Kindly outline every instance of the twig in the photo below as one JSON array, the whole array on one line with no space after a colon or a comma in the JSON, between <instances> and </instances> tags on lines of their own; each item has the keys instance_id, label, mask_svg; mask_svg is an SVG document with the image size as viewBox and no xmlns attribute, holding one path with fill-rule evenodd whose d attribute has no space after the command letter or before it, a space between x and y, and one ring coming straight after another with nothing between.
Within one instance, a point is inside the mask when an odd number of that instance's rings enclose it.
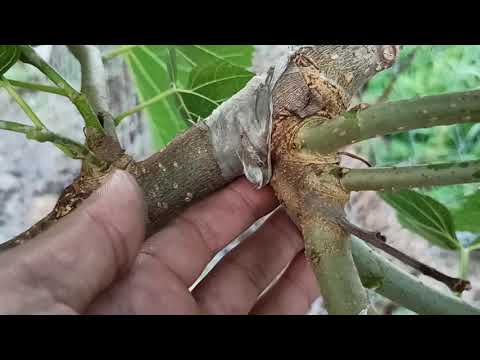
<instances>
[{"instance_id":1,"label":"twig","mask_svg":"<svg viewBox=\"0 0 480 360\"><path fill-rule=\"evenodd\" d=\"M36 127L46 129L46 127L43 123L31 108L15 90L11 85L8 80L1 76L0 77L0 82L10 95L25 113Z\"/></svg>"},{"instance_id":2,"label":"twig","mask_svg":"<svg viewBox=\"0 0 480 360\"><path fill-rule=\"evenodd\" d=\"M66 95L75 106L82 116L85 122L85 126L88 128L92 128L96 129L102 133L104 132L103 128L85 95L76 90L54 69L45 61L41 58L31 46L25 45L19 45L22 52L21 59L22 61L35 67L45 75L61 89L65 92Z\"/></svg>"},{"instance_id":3,"label":"twig","mask_svg":"<svg viewBox=\"0 0 480 360\"><path fill-rule=\"evenodd\" d=\"M21 96L20 96L7 79L0 75L0 85L2 85L19 106L30 119L37 129L43 129L48 131L47 127L44 124L36 114ZM73 157L72 150L67 146L57 143L54 145L58 148L68 156Z\"/></svg>"},{"instance_id":4,"label":"twig","mask_svg":"<svg viewBox=\"0 0 480 360\"><path fill-rule=\"evenodd\" d=\"M11 86L22 88L24 89L37 91L49 93L63 96L67 96L63 90L57 87L41 84L27 82L19 81L11 79L7 79Z\"/></svg>"},{"instance_id":5,"label":"twig","mask_svg":"<svg viewBox=\"0 0 480 360\"><path fill-rule=\"evenodd\" d=\"M193 95L201 98L210 102L216 106L220 105L218 102L214 101L203 95L192 90L178 89L180 88L175 88L177 87L167 90L136 106L120 114L115 117L115 124L118 125L125 118L131 115L144 109L145 108L154 104L173 94L183 94L181 93Z\"/></svg>"},{"instance_id":6,"label":"twig","mask_svg":"<svg viewBox=\"0 0 480 360\"><path fill-rule=\"evenodd\" d=\"M365 159L359 156L348 152L341 151L336 153L339 155L342 155L347 156L360 161L367 165L368 167L372 167L371 163L369 162Z\"/></svg>"},{"instance_id":7,"label":"twig","mask_svg":"<svg viewBox=\"0 0 480 360\"><path fill-rule=\"evenodd\" d=\"M63 147L67 147L73 156L74 159L79 159L84 160L100 169L105 169L108 165L106 162L99 159L85 146L72 140L50 131L44 128L30 126L8 121L0 120L0 129L21 133L25 134L27 138L41 142L49 142Z\"/></svg>"},{"instance_id":8,"label":"twig","mask_svg":"<svg viewBox=\"0 0 480 360\"><path fill-rule=\"evenodd\" d=\"M470 282L466 280L452 277L446 275L427 265L422 263L387 244L385 236L378 232L372 232L364 230L349 222L346 218L342 218L339 223L345 230L368 243L378 248L402 262L417 270L423 274L443 283L450 288L453 292L457 292L461 293L465 290L470 290L471 286Z\"/></svg>"},{"instance_id":9,"label":"twig","mask_svg":"<svg viewBox=\"0 0 480 360\"><path fill-rule=\"evenodd\" d=\"M392 167L365 169L350 169L346 168L339 172L340 176L340 180L344 188L350 191L393 191L397 189L430 186L437 186L479 182L480 180L480 160L471 160L471 161L444 163L398 167Z\"/></svg>"}]
</instances>

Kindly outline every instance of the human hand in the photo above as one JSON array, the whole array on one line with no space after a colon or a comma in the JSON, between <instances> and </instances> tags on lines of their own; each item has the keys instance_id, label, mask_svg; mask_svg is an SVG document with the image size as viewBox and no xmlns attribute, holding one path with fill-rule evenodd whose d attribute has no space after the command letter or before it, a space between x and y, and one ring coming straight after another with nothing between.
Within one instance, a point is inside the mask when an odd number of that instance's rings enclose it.
<instances>
[{"instance_id":1,"label":"human hand","mask_svg":"<svg viewBox=\"0 0 480 360\"><path fill-rule=\"evenodd\" d=\"M125 172L116 171L107 184L93 194L75 211L35 238L0 255L0 313L9 314L305 314L319 293L313 273L303 254L303 241L295 226L283 211L276 213L257 231L224 257L193 290L189 290L214 255L258 219L275 208L277 202L269 186L257 191L246 179L239 179L225 188L194 204L145 242L145 207L141 191L132 176ZM269 286L288 265L286 270L273 285Z\"/></svg>"}]
</instances>

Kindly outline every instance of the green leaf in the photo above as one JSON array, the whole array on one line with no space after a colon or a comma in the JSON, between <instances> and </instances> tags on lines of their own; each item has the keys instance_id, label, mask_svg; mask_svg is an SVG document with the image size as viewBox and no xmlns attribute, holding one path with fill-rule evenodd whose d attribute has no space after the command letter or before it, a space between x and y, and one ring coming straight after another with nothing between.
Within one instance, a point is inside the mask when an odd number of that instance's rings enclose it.
<instances>
[{"instance_id":1,"label":"green leaf","mask_svg":"<svg viewBox=\"0 0 480 360\"><path fill-rule=\"evenodd\" d=\"M166 47L159 48L154 46L139 46L132 49L128 52L127 61L134 76L141 102L146 101L163 92L170 88L171 84L166 63L167 49ZM174 97L166 97L160 101L146 108L147 113L150 121L154 145L158 148L165 146L176 134L186 128L187 126L177 108Z\"/></svg>"},{"instance_id":2,"label":"green leaf","mask_svg":"<svg viewBox=\"0 0 480 360\"><path fill-rule=\"evenodd\" d=\"M208 117L216 107L242 89L254 75L254 74L240 67L224 61L218 61L195 67L190 74L189 89L195 92L195 94L182 94L186 106L189 112L199 117L204 118Z\"/></svg>"},{"instance_id":3,"label":"green leaf","mask_svg":"<svg viewBox=\"0 0 480 360\"><path fill-rule=\"evenodd\" d=\"M12 67L18 60L20 56L20 51L17 45L0 45L0 75L2 75Z\"/></svg>"},{"instance_id":4,"label":"green leaf","mask_svg":"<svg viewBox=\"0 0 480 360\"><path fill-rule=\"evenodd\" d=\"M224 61L243 68L250 68L254 51L254 47L251 45L177 45L176 48L180 56L182 56L194 67L209 63L220 61Z\"/></svg>"},{"instance_id":5,"label":"green leaf","mask_svg":"<svg viewBox=\"0 0 480 360\"><path fill-rule=\"evenodd\" d=\"M443 205L430 197L411 190L402 190L402 191L379 194L382 199L396 210L398 219L401 225L413 232L425 238L433 244L443 248L455 250L461 248L460 243L455 234L455 228L452 217L448 209Z\"/></svg>"},{"instance_id":6,"label":"green leaf","mask_svg":"<svg viewBox=\"0 0 480 360\"><path fill-rule=\"evenodd\" d=\"M141 102L149 100L157 95L170 89L174 86L179 89L189 89L191 82L191 73L193 69L201 68L208 64L217 63L227 63L231 66L236 65L232 68L233 76L251 65L252 56L254 48L250 45L139 45L128 50L125 54L137 86ZM195 94L178 94L167 97L147 107L146 110L152 126L152 133L154 144L159 148L163 147L181 131L189 126L190 111L201 117L210 112L220 103L241 89L237 82L227 88L223 87L224 98L218 98L219 92L214 93L216 99L208 99L211 93L212 89L201 89ZM206 108L199 112L199 106L207 103ZM190 106L184 102L186 95ZM213 80L215 75L209 75ZM193 105L193 111L188 107ZM206 90L211 91L205 94Z\"/></svg>"},{"instance_id":7,"label":"green leaf","mask_svg":"<svg viewBox=\"0 0 480 360\"><path fill-rule=\"evenodd\" d=\"M480 233L480 191L476 191L476 192L468 196L464 197L463 204L459 207L455 208L451 210L455 225L456 229L460 231L467 231L476 233Z\"/></svg>"}]
</instances>

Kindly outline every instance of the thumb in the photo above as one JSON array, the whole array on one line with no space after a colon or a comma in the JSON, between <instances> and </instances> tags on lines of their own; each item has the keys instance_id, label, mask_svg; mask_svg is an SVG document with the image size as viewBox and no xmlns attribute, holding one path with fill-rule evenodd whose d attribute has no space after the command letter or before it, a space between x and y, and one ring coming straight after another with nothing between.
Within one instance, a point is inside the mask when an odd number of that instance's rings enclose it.
<instances>
[{"instance_id":1,"label":"thumb","mask_svg":"<svg viewBox=\"0 0 480 360\"><path fill-rule=\"evenodd\" d=\"M145 207L141 190L132 176L126 172L117 170L111 175L109 180L74 211L43 233L21 246L2 254L0 282L4 290L9 291L3 280L11 284L10 289L21 289L22 298L28 297L28 304L17 299L14 312L50 312L60 306L65 306L76 312L81 312L98 294L109 286L121 272L127 269L135 257L145 236Z\"/></svg>"}]
</instances>

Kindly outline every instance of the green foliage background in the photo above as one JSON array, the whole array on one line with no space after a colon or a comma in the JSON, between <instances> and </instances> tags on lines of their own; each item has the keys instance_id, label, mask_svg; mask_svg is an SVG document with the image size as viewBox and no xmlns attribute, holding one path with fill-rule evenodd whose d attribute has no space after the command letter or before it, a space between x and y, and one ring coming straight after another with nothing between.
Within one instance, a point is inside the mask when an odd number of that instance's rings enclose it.
<instances>
[{"instance_id":1,"label":"green foliage background","mask_svg":"<svg viewBox=\"0 0 480 360\"><path fill-rule=\"evenodd\" d=\"M385 88L398 71L397 65L414 51L416 56L408 68L398 76L388 100L393 101L431 95L475 89L480 88L480 46L447 45L443 46L416 45L403 47L400 60L395 67L379 75L369 82L362 95L362 102L373 103L381 96ZM476 123L423 129L377 138L361 144L361 152L368 157L376 166L405 165L476 159L480 158L480 124ZM422 193L426 194L439 201L452 211L457 230L480 233L480 223L475 215L480 215L480 200L479 183L418 189Z\"/></svg>"}]
</instances>

